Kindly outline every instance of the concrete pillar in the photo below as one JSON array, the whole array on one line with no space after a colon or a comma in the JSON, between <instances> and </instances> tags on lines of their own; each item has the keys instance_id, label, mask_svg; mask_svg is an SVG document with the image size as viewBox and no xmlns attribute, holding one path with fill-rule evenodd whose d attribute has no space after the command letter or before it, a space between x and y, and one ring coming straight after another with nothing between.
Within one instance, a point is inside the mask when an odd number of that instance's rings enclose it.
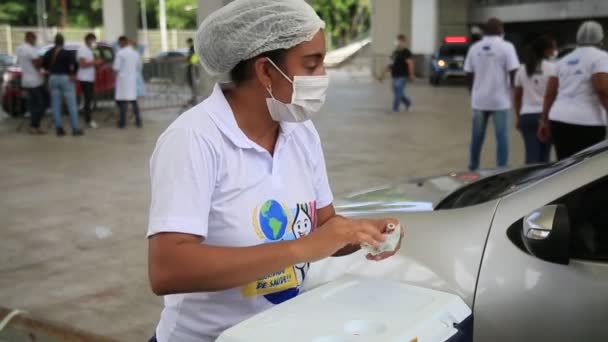
<instances>
[{"instance_id":1,"label":"concrete pillar","mask_svg":"<svg viewBox=\"0 0 608 342\"><path fill-rule=\"evenodd\" d=\"M438 10L438 0L412 0L412 16L411 20L412 24L411 43L411 49L414 53L424 55L430 55L434 53L437 46Z\"/></svg>"},{"instance_id":2,"label":"concrete pillar","mask_svg":"<svg viewBox=\"0 0 608 342\"><path fill-rule=\"evenodd\" d=\"M231 0L198 0L197 5L197 19L198 25L210 14L216 10L227 4ZM199 101L201 98L205 98L211 94L214 84L220 79L207 74L202 67L199 67L200 73L200 81L198 85L198 93Z\"/></svg>"},{"instance_id":3,"label":"concrete pillar","mask_svg":"<svg viewBox=\"0 0 608 342\"><path fill-rule=\"evenodd\" d=\"M456 35L469 36L469 30L468 25L470 21L470 0L462 0L458 1L448 0L438 0L439 4L439 21L438 26L439 40L446 36L452 36Z\"/></svg>"},{"instance_id":4,"label":"concrete pillar","mask_svg":"<svg viewBox=\"0 0 608 342\"><path fill-rule=\"evenodd\" d=\"M137 39L138 8L136 0L103 0L102 10L103 12L103 40L110 42L115 42L120 36L124 35L131 39Z\"/></svg>"}]
</instances>

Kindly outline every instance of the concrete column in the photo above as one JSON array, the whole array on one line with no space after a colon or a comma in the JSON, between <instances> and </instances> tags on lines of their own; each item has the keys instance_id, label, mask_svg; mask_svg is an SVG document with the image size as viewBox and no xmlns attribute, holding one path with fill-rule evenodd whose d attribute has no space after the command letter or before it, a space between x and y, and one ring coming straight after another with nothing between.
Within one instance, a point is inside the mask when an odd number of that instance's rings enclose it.
<instances>
[{"instance_id":1,"label":"concrete column","mask_svg":"<svg viewBox=\"0 0 608 342\"><path fill-rule=\"evenodd\" d=\"M438 0L412 0L412 16L411 20L412 24L411 45L411 49L415 54L429 55L433 54L437 46L437 38L438 6L437 8Z\"/></svg>"},{"instance_id":2,"label":"concrete column","mask_svg":"<svg viewBox=\"0 0 608 342\"><path fill-rule=\"evenodd\" d=\"M102 10L103 12L103 25L104 40L110 42L115 42L120 36L124 35L131 39L137 39L138 8L136 0L103 0Z\"/></svg>"},{"instance_id":3,"label":"concrete column","mask_svg":"<svg viewBox=\"0 0 608 342\"><path fill-rule=\"evenodd\" d=\"M439 40L446 36L456 35L469 36L469 30L468 25L470 21L470 0L462 0L458 1L448 0L438 0L439 6L439 18L438 26Z\"/></svg>"},{"instance_id":4,"label":"concrete column","mask_svg":"<svg viewBox=\"0 0 608 342\"><path fill-rule=\"evenodd\" d=\"M197 21L199 25L207 16L223 6L229 2L229 0L198 0L197 5ZM200 81L198 85L198 94L199 100L205 98L211 94L214 84L220 79L207 74L202 67L199 67L200 73Z\"/></svg>"}]
</instances>

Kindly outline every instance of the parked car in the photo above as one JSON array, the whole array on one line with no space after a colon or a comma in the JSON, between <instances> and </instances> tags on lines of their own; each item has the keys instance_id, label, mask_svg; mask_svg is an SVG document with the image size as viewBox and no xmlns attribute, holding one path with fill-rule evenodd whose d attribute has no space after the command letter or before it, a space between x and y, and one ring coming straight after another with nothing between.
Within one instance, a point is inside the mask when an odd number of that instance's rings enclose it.
<instances>
[{"instance_id":1,"label":"parked car","mask_svg":"<svg viewBox=\"0 0 608 342\"><path fill-rule=\"evenodd\" d=\"M187 58L188 54L188 48L179 48L181 49L170 50L161 52L154 57L150 59L150 62L162 63L175 62L185 62Z\"/></svg>"},{"instance_id":2,"label":"parked car","mask_svg":"<svg viewBox=\"0 0 608 342\"><path fill-rule=\"evenodd\" d=\"M431 84L437 86L443 81L449 78L463 78L467 75L464 69L464 62L469 49L471 45L467 37L462 36L449 36L444 38L444 41L435 54L431 57L430 72L430 76L429 80Z\"/></svg>"},{"instance_id":3,"label":"parked car","mask_svg":"<svg viewBox=\"0 0 608 342\"><path fill-rule=\"evenodd\" d=\"M570 158L546 165L539 165L488 174L456 173L378 188L349 195L335 203L338 213L353 217L397 217L407 228L402 248L397 255L382 262L367 261L362 252L340 258L330 258L312 265L306 281L308 289L347 276L366 276L375 279L390 280L458 295L473 311L473 340L479 341L608 341L608 235L608 140ZM304 317L315 312L298 312Z\"/></svg>"},{"instance_id":4,"label":"parked car","mask_svg":"<svg viewBox=\"0 0 608 342\"><path fill-rule=\"evenodd\" d=\"M22 115L26 110L26 94L21 85L21 69L17 66L12 66L7 69L3 75L4 82L2 96L2 104L4 111L14 116ZM114 59L114 52L110 44L100 42L94 52L96 56L104 60L104 64L96 68L95 99L108 98L113 97L115 84L115 75L112 67L112 63ZM82 44L77 42L69 42L65 44L65 49L75 54ZM54 46L52 45L47 45L38 49L41 57ZM84 103L80 100L81 96L81 92L79 84L77 84L77 95L79 103ZM96 107L96 100L92 105Z\"/></svg>"}]
</instances>

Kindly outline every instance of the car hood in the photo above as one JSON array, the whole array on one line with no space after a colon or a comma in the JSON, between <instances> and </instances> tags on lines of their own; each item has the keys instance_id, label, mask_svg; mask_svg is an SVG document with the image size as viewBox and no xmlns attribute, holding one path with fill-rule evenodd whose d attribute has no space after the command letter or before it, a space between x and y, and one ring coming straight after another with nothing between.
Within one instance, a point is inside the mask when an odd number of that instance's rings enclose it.
<instances>
[{"instance_id":1,"label":"car hood","mask_svg":"<svg viewBox=\"0 0 608 342\"><path fill-rule=\"evenodd\" d=\"M437 176L421 178L413 178L348 194L337 199L334 204L338 212L345 216L359 216L363 214L382 214L425 211L430 211L449 194L468 184L500 172L496 170L483 170L478 172L455 172Z\"/></svg>"},{"instance_id":2,"label":"car hood","mask_svg":"<svg viewBox=\"0 0 608 342\"><path fill-rule=\"evenodd\" d=\"M362 216L370 218L380 218L388 216L398 219L405 229L405 236L400 250L395 256L380 262L368 261L362 251L343 257L328 258L312 264L304 286L309 289L347 275L365 276L377 279L387 279L455 294L459 296L472 308L483 253L493 216L499 201L496 200L479 205L460 209L419 212L394 212L389 215L371 212L361 212Z\"/></svg>"}]
</instances>

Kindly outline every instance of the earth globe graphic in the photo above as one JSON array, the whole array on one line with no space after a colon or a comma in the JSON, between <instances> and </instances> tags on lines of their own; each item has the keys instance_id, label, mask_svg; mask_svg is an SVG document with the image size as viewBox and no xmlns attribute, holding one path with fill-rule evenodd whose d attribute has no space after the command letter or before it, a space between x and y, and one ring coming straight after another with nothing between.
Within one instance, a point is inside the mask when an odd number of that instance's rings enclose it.
<instances>
[{"instance_id":1,"label":"earth globe graphic","mask_svg":"<svg viewBox=\"0 0 608 342\"><path fill-rule=\"evenodd\" d=\"M262 232L267 239L271 241L276 241L281 239L284 235L288 225L288 218L287 213L281 204L274 200L268 200L262 206L259 215L259 221Z\"/></svg>"}]
</instances>

